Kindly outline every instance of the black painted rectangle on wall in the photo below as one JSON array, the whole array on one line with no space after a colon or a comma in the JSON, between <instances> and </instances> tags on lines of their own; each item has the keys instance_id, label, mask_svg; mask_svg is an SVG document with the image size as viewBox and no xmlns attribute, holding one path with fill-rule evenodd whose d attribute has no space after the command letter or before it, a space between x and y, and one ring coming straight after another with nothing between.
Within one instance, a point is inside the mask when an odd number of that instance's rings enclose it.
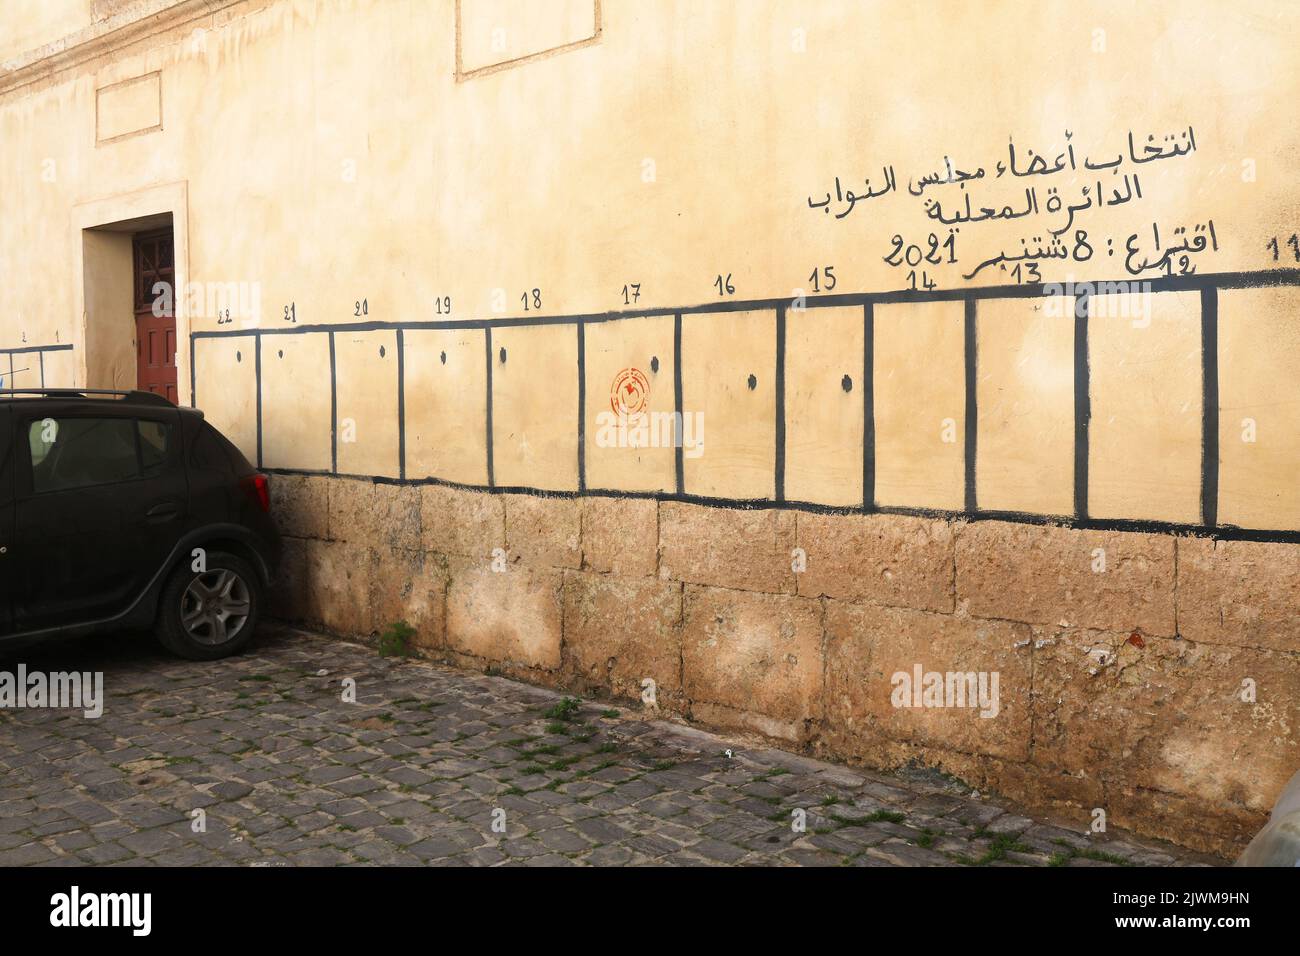
<instances>
[{"instance_id":1,"label":"black painted rectangle on wall","mask_svg":"<svg viewBox=\"0 0 1300 956\"><path fill-rule=\"evenodd\" d=\"M674 393L675 433L674 438L676 494L685 495L684 480L684 425L682 355L682 316L678 312L674 317Z\"/></svg>"},{"instance_id":2,"label":"black painted rectangle on wall","mask_svg":"<svg viewBox=\"0 0 1300 956\"><path fill-rule=\"evenodd\" d=\"M398 441L399 475L404 480L406 476L405 419L405 359L403 330L399 327L396 331L397 386L398 394Z\"/></svg>"},{"instance_id":3,"label":"black painted rectangle on wall","mask_svg":"<svg viewBox=\"0 0 1300 956\"><path fill-rule=\"evenodd\" d=\"M1091 416L1088 341L1088 320L1090 308L1090 298L1085 290L1076 296L1074 306L1074 509L1076 519L1085 520L1089 517L1088 504L1089 464L1089 425Z\"/></svg>"},{"instance_id":4,"label":"black painted rectangle on wall","mask_svg":"<svg viewBox=\"0 0 1300 956\"><path fill-rule=\"evenodd\" d=\"M495 488L494 466L493 419L493 396L492 327L488 325L485 329L486 392L486 458L487 488Z\"/></svg>"},{"instance_id":5,"label":"black painted rectangle on wall","mask_svg":"<svg viewBox=\"0 0 1300 956\"><path fill-rule=\"evenodd\" d=\"M337 375L337 364L335 334L330 332L328 338L329 345L330 377L330 396L331 406L330 411L331 433L331 471L337 475L338 469L338 447L337 428L338 424Z\"/></svg>"},{"instance_id":6,"label":"black painted rectangle on wall","mask_svg":"<svg viewBox=\"0 0 1300 956\"><path fill-rule=\"evenodd\" d=\"M1088 503L1090 401L1089 324L1092 308L1086 289L1077 294L1074 316L1074 514L1069 517L1010 511L979 511L976 491L978 439L978 301L985 299L1042 297L1061 294L1060 288L1041 285L806 296L807 308L859 306L864 310L862 500L860 506L834 506L785 500L785 299L719 302L685 308L634 310L587 315L501 318L434 322L362 323L365 329L395 329L400 343L404 329L482 328L485 332L487 485L480 487L425 477L414 483L440 484L479 490L556 495L556 491L527 487L499 488L494 476L492 328L574 323L579 340L579 487L575 494L677 500L722 507L767 507L771 501L690 495L685 488L681 434L675 450L676 487L672 493L619 492L613 489L587 489L585 481L585 324L654 315L674 317L674 406L680 424L683 409L682 322L683 315L771 310L777 314L777 388L773 411L776 434L775 488L778 507L825 513L898 513L946 519L1001 520L1035 524L1052 523L1069 527L1195 534L1225 539L1300 542L1300 530L1226 527L1217 524L1219 474L1218 289L1300 285L1300 269L1253 273L1229 273L1158 277L1143 283L1151 293L1199 290L1202 303L1203 406L1201 524L1189 524L1134 518L1092 519ZM885 302L929 302L934 301L964 302L966 432L964 454L964 498L961 510L880 507L875 503L874 304ZM351 323L256 330L258 375L257 418L258 462L262 462L261 336L265 335L329 333L354 330ZM190 344L192 395L196 379L194 339L250 335L247 330L209 330L193 333ZM399 446L404 452L405 424L399 397ZM354 475L379 482L407 481L402 468L398 479ZM41 350L40 348L1 349L12 360L15 352ZM332 382L331 419L335 420L337 399ZM337 474L336 446L331 469Z\"/></svg>"},{"instance_id":7,"label":"black painted rectangle on wall","mask_svg":"<svg viewBox=\"0 0 1300 956\"><path fill-rule=\"evenodd\" d=\"M262 372L262 336L259 331L255 336L255 370L256 392L256 448L257 466L260 470L263 466L263 417Z\"/></svg>"},{"instance_id":8,"label":"black painted rectangle on wall","mask_svg":"<svg viewBox=\"0 0 1300 956\"><path fill-rule=\"evenodd\" d=\"M785 411L786 355L787 314L785 304L779 304L776 309L775 332L775 418L774 495L776 502L785 501L786 416Z\"/></svg>"},{"instance_id":9,"label":"black painted rectangle on wall","mask_svg":"<svg viewBox=\"0 0 1300 956\"><path fill-rule=\"evenodd\" d=\"M875 427L874 388L874 305L869 302L864 304L863 329L864 354L863 367L863 420L864 426L862 479L864 512L876 510L875 491L875 448L876 442Z\"/></svg>"},{"instance_id":10,"label":"black painted rectangle on wall","mask_svg":"<svg viewBox=\"0 0 1300 956\"><path fill-rule=\"evenodd\" d=\"M965 421L963 434L964 440L964 506L967 513L977 512L976 470L978 426L977 391L977 347L978 341L976 303L975 299L967 299L964 304L964 351Z\"/></svg>"},{"instance_id":11,"label":"black painted rectangle on wall","mask_svg":"<svg viewBox=\"0 0 1300 956\"><path fill-rule=\"evenodd\" d=\"M586 367L585 342L585 324L581 320L577 324L577 374L578 378L577 437L577 462L578 490L581 492L586 490Z\"/></svg>"},{"instance_id":12,"label":"black painted rectangle on wall","mask_svg":"<svg viewBox=\"0 0 1300 956\"><path fill-rule=\"evenodd\" d=\"M1202 489L1201 500L1203 524L1207 527L1217 526L1219 483L1219 435L1220 421L1218 331L1218 296L1216 288L1206 288L1201 290L1202 348L1202 403L1203 411L1202 434Z\"/></svg>"}]
</instances>

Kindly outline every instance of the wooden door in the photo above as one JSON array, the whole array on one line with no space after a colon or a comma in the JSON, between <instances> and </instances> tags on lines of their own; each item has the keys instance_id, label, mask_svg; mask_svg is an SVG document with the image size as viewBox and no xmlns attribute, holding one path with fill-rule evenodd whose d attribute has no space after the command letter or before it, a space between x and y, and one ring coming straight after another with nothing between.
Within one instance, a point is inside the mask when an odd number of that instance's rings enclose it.
<instances>
[{"instance_id":1,"label":"wooden door","mask_svg":"<svg viewBox=\"0 0 1300 956\"><path fill-rule=\"evenodd\" d=\"M137 352L137 388L165 396L172 403L178 402L177 386L175 302L173 232L169 230L141 234L134 237L134 284ZM168 293L163 293L159 283L165 283Z\"/></svg>"}]
</instances>

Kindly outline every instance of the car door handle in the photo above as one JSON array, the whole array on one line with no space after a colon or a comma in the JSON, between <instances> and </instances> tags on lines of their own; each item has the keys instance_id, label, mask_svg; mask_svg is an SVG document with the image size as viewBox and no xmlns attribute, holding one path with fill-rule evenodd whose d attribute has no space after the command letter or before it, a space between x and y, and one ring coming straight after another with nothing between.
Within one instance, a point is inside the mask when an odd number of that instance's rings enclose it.
<instances>
[{"instance_id":1,"label":"car door handle","mask_svg":"<svg viewBox=\"0 0 1300 956\"><path fill-rule=\"evenodd\" d=\"M151 523L161 523L172 520L178 517L180 513L180 507L173 503L161 503L149 509L145 514L146 519Z\"/></svg>"}]
</instances>

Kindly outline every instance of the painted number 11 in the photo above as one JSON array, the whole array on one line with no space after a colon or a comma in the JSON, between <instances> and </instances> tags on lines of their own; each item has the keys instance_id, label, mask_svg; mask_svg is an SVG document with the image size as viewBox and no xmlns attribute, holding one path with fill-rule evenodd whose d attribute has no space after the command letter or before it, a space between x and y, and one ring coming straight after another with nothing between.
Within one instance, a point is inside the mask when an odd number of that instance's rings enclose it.
<instances>
[{"instance_id":1,"label":"painted number 11","mask_svg":"<svg viewBox=\"0 0 1300 956\"><path fill-rule=\"evenodd\" d=\"M1285 241L1285 245L1290 247L1292 255L1296 262L1300 262L1300 236L1294 233ZM1273 261L1279 261L1281 254L1281 248L1278 237L1274 236L1265 246L1272 251Z\"/></svg>"}]
</instances>

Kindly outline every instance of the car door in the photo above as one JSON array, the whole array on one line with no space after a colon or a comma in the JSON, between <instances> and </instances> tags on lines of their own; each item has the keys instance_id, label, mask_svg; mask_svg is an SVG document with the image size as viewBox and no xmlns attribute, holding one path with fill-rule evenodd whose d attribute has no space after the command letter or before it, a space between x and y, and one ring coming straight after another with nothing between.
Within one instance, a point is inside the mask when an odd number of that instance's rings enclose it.
<instances>
[{"instance_id":1,"label":"car door","mask_svg":"<svg viewBox=\"0 0 1300 956\"><path fill-rule=\"evenodd\" d=\"M13 495L13 460L10 409L5 405L0 405L0 637L11 631L11 554L14 508Z\"/></svg>"},{"instance_id":2,"label":"car door","mask_svg":"<svg viewBox=\"0 0 1300 956\"><path fill-rule=\"evenodd\" d=\"M116 408L105 402L87 402L43 415L25 409L15 414L15 491L13 560L17 593L12 596L14 630L28 632L113 620L130 609L158 573L172 551L186 519L187 485L180 455L179 413L162 409L145 411Z\"/></svg>"}]
</instances>

